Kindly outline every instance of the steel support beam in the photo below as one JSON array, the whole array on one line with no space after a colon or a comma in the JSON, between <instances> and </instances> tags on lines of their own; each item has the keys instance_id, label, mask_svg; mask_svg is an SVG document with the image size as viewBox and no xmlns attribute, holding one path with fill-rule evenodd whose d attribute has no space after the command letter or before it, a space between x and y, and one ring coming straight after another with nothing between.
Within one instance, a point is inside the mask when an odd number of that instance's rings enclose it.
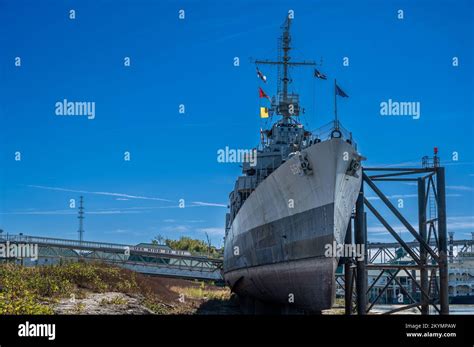
<instances>
[{"instance_id":1,"label":"steel support beam","mask_svg":"<svg viewBox=\"0 0 474 347\"><path fill-rule=\"evenodd\" d=\"M427 258L428 254L425 248L420 244L420 261L421 265L420 269L421 295L421 313L425 315L429 314L429 297L425 296L429 288L428 275L428 271L426 267L427 263ZM425 186L425 180L422 178L418 178L418 208L419 230L420 235L422 239L426 242L428 242L427 238L426 219L426 201L425 197L426 191Z\"/></svg>"},{"instance_id":2,"label":"steel support beam","mask_svg":"<svg viewBox=\"0 0 474 347\"><path fill-rule=\"evenodd\" d=\"M436 170L437 201L438 215L438 226L439 248L439 263L440 285L440 304L441 314L449 314L448 282L447 241L447 232L446 209L445 176L445 169L442 167L437 167Z\"/></svg>"},{"instance_id":3,"label":"steel support beam","mask_svg":"<svg viewBox=\"0 0 474 347\"><path fill-rule=\"evenodd\" d=\"M357 313L360 315L366 315L367 299L367 278L366 263L367 259L365 257L362 259L358 258L356 262L357 270L356 286L357 290ZM355 243L361 245L367 245L366 239L364 209L364 192L363 183L362 183L358 198L356 202L356 209L354 225L355 233Z\"/></svg>"},{"instance_id":4,"label":"steel support beam","mask_svg":"<svg viewBox=\"0 0 474 347\"><path fill-rule=\"evenodd\" d=\"M344 275L345 305L345 314L348 315L352 314L352 281L352 258L346 258L344 266ZM350 219L347 229L345 239L345 244L352 244L352 219Z\"/></svg>"}]
</instances>

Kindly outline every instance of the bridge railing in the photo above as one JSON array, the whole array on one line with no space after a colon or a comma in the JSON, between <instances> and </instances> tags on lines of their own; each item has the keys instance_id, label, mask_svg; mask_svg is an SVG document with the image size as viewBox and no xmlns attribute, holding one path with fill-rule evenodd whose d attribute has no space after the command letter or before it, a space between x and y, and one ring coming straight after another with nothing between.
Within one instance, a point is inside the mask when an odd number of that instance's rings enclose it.
<instances>
[{"instance_id":1,"label":"bridge railing","mask_svg":"<svg viewBox=\"0 0 474 347\"><path fill-rule=\"evenodd\" d=\"M75 240L54 238L42 237L23 235L0 235L0 240L5 241L14 242L33 243L49 245L65 246L72 247L83 248L85 247L97 249L114 249L122 251L126 249L126 247L130 247L130 246L119 244L98 242L88 241L79 241Z\"/></svg>"},{"instance_id":2,"label":"bridge railing","mask_svg":"<svg viewBox=\"0 0 474 347\"><path fill-rule=\"evenodd\" d=\"M121 244L100 242L88 241L83 241L66 239L43 237L24 235L0 234L0 242L34 243L40 245L62 247L85 250L123 253L128 249L130 253L139 254L145 254L149 256L164 256L174 258L199 258L217 262L221 261L221 258L212 256L206 254L191 252L188 254L181 254L181 251L170 249L162 252L141 250L141 247L136 248L136 246Z\"/></svg>"}]
</instances>

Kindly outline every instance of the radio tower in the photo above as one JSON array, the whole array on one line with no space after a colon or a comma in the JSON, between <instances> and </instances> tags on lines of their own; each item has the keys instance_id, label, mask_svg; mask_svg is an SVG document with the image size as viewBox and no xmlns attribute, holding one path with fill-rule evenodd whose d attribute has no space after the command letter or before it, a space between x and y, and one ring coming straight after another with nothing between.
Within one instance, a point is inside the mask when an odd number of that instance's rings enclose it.
<instances>
[{"instance_id":1,"label":"radio tower","mask_svg":"<svg viewBox=\"0 0 474 347\"><path fill-rule=\"evenodd\" d=\"M80 202L78 215L79 223L79 231L78 229L79 237L79 241L82 242L83 240L83 235L84 231L83 226L84 213L83 200L83 196L80 196Z\"/></svg>"}]
</instances>

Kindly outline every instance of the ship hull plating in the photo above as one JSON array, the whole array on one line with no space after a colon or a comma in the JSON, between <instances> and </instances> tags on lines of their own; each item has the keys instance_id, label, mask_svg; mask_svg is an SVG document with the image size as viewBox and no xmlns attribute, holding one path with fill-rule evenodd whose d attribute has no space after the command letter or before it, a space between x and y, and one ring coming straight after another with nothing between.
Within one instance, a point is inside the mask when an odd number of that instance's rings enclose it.
<instances>
[{"instance_id":1,"label":"ship hull plating","mask_svg":"<svg viewBox=\"0 0 474 347\"><path fill-rule=\"evenodd\" d=\"M304 150L311 166L312 173L305 174L298 170L299 160L297 156L290 158L262 182L248 198L239 210L226 235L224 261L224 277L226 282L238 295L252 297L262 301L285 305L289 304L310 311L318 311L332 307L335 294L335 274L338 258L325 255L327 245L343 243L353 206L357 198L361 183L361 169L357 170L354 176L347 173L352 159L357 155L354 148L344 140L336 138L312 145Z\"/></svg>"}]
</instances>

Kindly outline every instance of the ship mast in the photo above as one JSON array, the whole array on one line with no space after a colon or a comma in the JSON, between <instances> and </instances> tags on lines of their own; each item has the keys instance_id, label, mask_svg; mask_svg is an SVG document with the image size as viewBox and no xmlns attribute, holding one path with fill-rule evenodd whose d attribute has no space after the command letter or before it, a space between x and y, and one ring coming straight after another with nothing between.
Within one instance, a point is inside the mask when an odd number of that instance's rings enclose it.
<instances>
[{"instance_id":1,"label":"ship mast","mask_svg":"<svg viewBox=\"0 0 474 347\"><path fill-rule=\"evenodd\" d=\"M281 83L278 83L277 92L277 103L272 105L272 111L275 111L279 115L283 116L283 119L286 123L291 116L298 116L300 112L299 101L299 95L297 94L288 92L288 87L291 82L289 75L289 68L297 66L316 66L315 61L290 62L291 58L289 54L291 47L290 45L291 41L290 28L292 19L288 16L286 19L284 24L281 28L283 29L283 33L280 39L279 52L279 57L278 61L262 60L256 60L255 63L257 64L278 65L278 78ZM280 54L282 50L284 54Z\"/></svg>"}]
</instances>

